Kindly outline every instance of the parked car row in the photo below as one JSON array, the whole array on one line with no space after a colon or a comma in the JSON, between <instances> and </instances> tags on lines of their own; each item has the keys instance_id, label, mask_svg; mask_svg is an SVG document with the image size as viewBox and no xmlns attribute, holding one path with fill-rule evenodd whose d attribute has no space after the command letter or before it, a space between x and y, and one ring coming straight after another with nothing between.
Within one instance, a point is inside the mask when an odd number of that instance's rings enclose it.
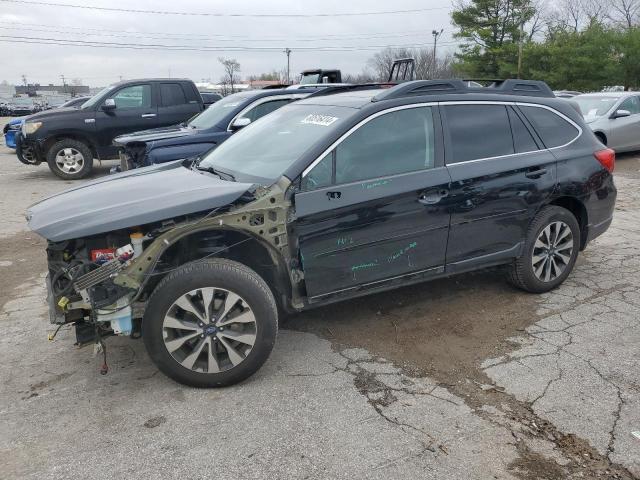
<instances>
[{"instance_id":1,"label":"parked car row","mask_svg":"<svg viewBox=\"0 0 640 480\"><path fill-rule=\"evenodd\" d=\"M122 81L107 87L87 101L78 109L71 108L57 109L38 113L27 118L22 126L22 131L16 143L17 158L25 164L38 165L45 161L54 174L64 179L84 178L91 173L94 159L106 159L117 158L118 151L112 142L116 136L133 131L179 124L204 110L203 100L193 81L181 79L146 79Z\"/></svg>"},{"instance_id":2,"label":"parked car row","mask_svg":"<svg viewBox=\"0 0 640 480\"><path fill-rule=\"evenodd\" d=\"M223 142L235 132L265 115L291 102L308 96L312 91L279 89L266 89L241 92L229 95L185 123L164 128L141 131L114 138L114 143L121 151L121 169L124 170L196 156L202 154Z\"/></svg>"},{"instance_id":3,"label":"parked car row","mask_svg":"<svg viewBox=\"0 0 640 480\"><path fill-rule=\"evenodd\" d=\"M483 87L456 80L410 81L383 90L382 85L333 87L300 97L290 97L301 89L258 97L247 94L227 97L165 137L161 132L132 135L121 144L135 162L158 164L97 179L50 197L28 208L29 227L47 240L49 311L52 324L74 324L78 344L101 343L110 335L141 336L152 361L168 376L189 386L212 387L231 385L252 376L268 358L276 338L279 312L296 312L371 293L490 266L501 266L513 284L529 292L546 292L560 285L571 273L579 252L610 227L616 196L613 175L615 152L601 144L573 104L556 98L545 83L510 79ZM77 115L65 112L71 124L115 132L113 119L135 111L136 122L150 113L160 116L165 79L146 84L116 85L85 104ZM47 116L27 120L25 141L58 163L58 156L74 149L88 162L80 136L70 145L48 131ZM188 137L189 148L199 142L219 145L191 159L163 163L163 149L183 148L175 139ZM97 154L108 147L106 140L95 140ZM255 120L261 107L272 112ZM231 136L235 126L244 128Z\"/></svg>"}]
</instances>

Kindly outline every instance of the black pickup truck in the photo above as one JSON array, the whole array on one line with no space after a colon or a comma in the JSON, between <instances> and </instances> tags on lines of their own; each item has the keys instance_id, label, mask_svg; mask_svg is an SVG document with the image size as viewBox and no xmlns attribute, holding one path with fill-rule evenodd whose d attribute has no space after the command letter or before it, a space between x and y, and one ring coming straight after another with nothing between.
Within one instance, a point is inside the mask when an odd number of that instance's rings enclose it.
<instances>
[{"instance_id":1,"label":"black pickup truck","mask_svg":"<svg viewBox=\"0 0 640 480\"><path fill-rule=\"evenodd\" d=\"M187 120L204 109L202 97L190 79L152 79L126 80L107 87L90 99L79 108L59 109L41 112L28 117L23 124L21 134L17 136L16 151L19 160L24 164L35 165L46 162L53 173L64 179L77 179L86 177L91 172L94 158L105 159L117 158L118 150L111 144L116 136L136 131L178 124Z\"/></svg>"}]
</instances>

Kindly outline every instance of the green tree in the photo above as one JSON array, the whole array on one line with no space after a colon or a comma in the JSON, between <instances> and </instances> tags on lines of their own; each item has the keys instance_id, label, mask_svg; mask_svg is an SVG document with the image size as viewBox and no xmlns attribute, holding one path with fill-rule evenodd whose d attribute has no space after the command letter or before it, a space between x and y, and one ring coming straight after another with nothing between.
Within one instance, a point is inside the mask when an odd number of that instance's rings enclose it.
<instances>
[{"instance_id":1,"label":"green tree","mask_svg":"<svg viewBox=\"0 0 640 480\"><path fill-rule=\"evenodd\" d=\"M536 16L536 8L530 0L462 0L452 13L452 23L459 29L455 36L465 41L460 52L456 54L459 61L457 68L463 74L472 76L493 78L504 76L513 76L514 68L517 73L518 45L521 39L525 41L528 37L524 31L524 25Z\"/></svg>"},{"instance_id":2,"label":"green tree","mask_svg":"<svg viewBox=\"0 0 640 480\"><path fill-rule=\"evenodd\" d=\"M606 85L616 85L622 82L619 54L616 50L619 41L617 32L597 23L589 26L580 32L569 29L562 31L556 31L543 42L535 44L528 44L524 51L524 69L526 77L546 81L553 89L569 89L581 91L590 91L599 90Z\"/></svg>"},{"instance_id":3,"label":"green tree","mask_svg":"<svg viewBox=\"0 0 640 480\"><path fill-rule=\"evenodd\" d=\"M616 56L619 66L621 83L627 89L631 88L637 90L640 86L640 27L633 27L616 32L615 37L615 44Z\"/></svg>"}]
</instances>

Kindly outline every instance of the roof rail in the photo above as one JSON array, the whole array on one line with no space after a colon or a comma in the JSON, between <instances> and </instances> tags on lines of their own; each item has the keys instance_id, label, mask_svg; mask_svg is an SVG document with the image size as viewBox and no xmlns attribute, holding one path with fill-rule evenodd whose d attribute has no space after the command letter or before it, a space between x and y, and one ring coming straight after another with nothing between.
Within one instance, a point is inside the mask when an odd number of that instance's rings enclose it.
<instances>
[{"instance_id":1,"label":"roof rail","mask_svg":"<svg viewBox=\"0 0 640 480\"><path fill-rule=\"evenodd\" d=\"M353 91L365 90L380 89L388 89L397 85L394 83L367 83L365 84L360 84L332 86L328 86L327 88L323 88L319 89L311 94L305 98L324 96L333 94L346 92Z\"/></svg>"},{"instance_id":2,"label":"roof rail","mask_svg":"<svg viewBox=\"0 0 640 480\"><path fill-rule=\"evenodd\" d=\"M379 94L373 97L372 101L378 101L413 96L452 94L483 93L543 97L555 97L549 86L543 81L513 79L497 80L491 80L491 84L485 87L471 85L471 80L446 79L444 80L419 80L406 82Z\"/></svg>"}]
</instances>

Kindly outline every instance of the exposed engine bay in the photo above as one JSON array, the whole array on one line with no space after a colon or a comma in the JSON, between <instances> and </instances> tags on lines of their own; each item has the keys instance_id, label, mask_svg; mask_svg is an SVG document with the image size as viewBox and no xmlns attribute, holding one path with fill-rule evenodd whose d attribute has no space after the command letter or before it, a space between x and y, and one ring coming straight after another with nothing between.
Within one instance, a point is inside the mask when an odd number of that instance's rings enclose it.
<instances>
[{"instance_id":1,"label":"exposed engine bay","mask_svg":"<svg viewBox=\"0 0 640 480\"><path fill-rule=\"evenodd\" d=\"M142 253L145 236L140 232L133 232L127 237L124 232L120 234L109 234L101 238L92 238L72 240L54 243L50 242L47 250L49 269L48 277L50 318L52 323L60 325L75 322L76 326L77 343L82 345L111 334L132 335L134 330L132 306L138 291L114 284L113 279L137 257Z\"/></svg>"},{"instance_id":2,"label":"exposed engine bay","mask_svg":"<svg viewBox=\"0 0 640 480\"><path fill-rule=\"evenodd\" d=\"M103 373L107 370L105 337L116 335L138 337L141 333L141 320L147 298L164 275L184 263L226 253L232 258L250 254L261 262L274 264L296 270L297 263L291 259L286 228L286 220L290 204L285 198L286 185L276 185L268 189L260 189L242 197L233 205L194 215L188 215L137 227L132 227L82 238L55 242L49 241L47 251L49 271L47 279L50 320L59 327L74 323L77 346L96 343L96 351L103 350L105 357ZM230 248L248 241L259 242L271 258L257 259L255 249L237 247L231 255Z\"/></svg>"}]
</instances>

